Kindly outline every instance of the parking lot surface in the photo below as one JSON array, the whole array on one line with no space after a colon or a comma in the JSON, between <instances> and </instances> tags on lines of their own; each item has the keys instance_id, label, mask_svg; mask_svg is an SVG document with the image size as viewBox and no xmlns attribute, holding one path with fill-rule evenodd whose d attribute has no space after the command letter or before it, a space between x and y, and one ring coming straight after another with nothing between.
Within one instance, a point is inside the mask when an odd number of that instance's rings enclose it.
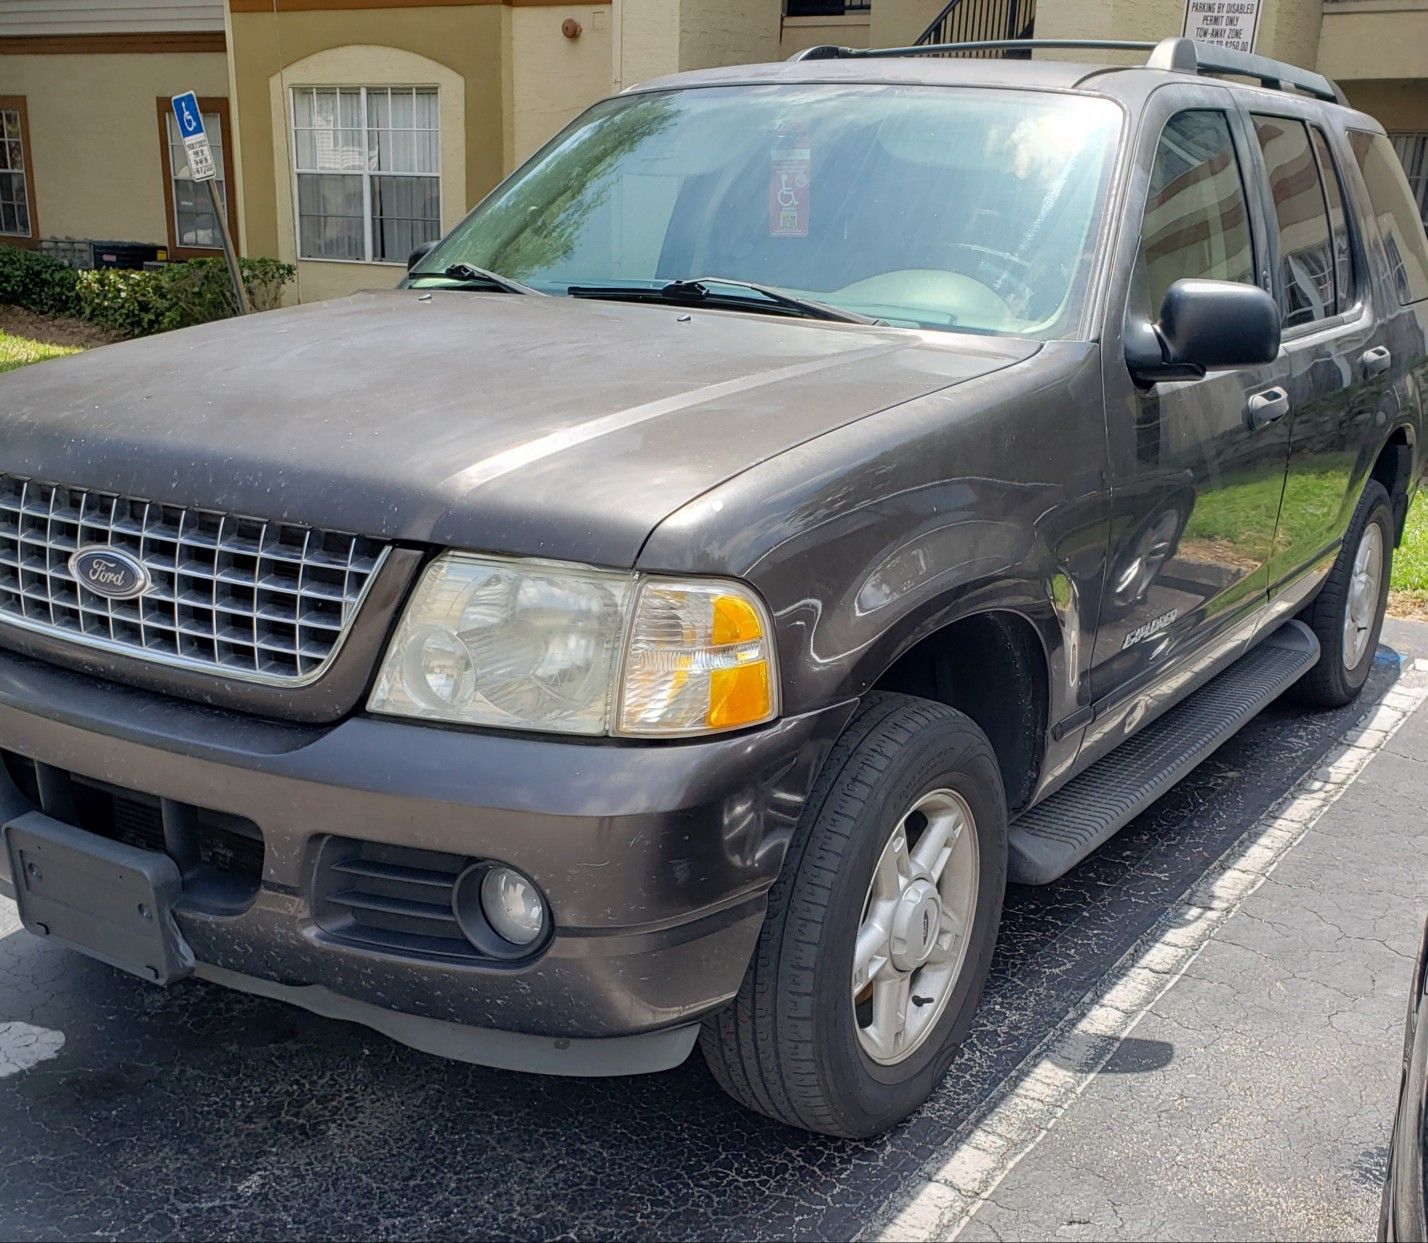
<instances>
[{"instance_id":1,"label":"parking lot surface","mask_svg":"<svg viewBox=\"0 0 1428 1243\"><path fill-rule=\"evenodd\" d=\"M1425 760L1428 626L1391 623L1363 701L1347 710L1310 716L1275 705L1091 859L1051 887L1012 890L991 981L972 1036L930 1106L887 1138L861 1145L811 1137L745 1113L720 1094L697 1058L663 1076L596 1082L541 1079L440 1062L359 1028L194 982L163 992L28 936L0 901L0 1237L554 1237L768 1238L933 1237L1371 1237L1392 1106L1411 951L1428 902Z\"/></svg>"}]
</instances>

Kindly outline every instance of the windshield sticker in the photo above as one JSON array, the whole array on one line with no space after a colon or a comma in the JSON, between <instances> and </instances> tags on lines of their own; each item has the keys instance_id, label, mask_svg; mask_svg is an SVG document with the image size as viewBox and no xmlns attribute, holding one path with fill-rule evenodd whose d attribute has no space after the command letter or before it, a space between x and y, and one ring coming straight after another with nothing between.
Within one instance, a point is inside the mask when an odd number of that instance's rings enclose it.
<instances>
[{"instance_id":1,"label":"windshield sticker","mask_svg":"<svg viewBox=\"0 0 1428 1243\"><path fill-rule=\"evenodd\" d=\"M780 137L772 152L770 195L770 237L807 237L809 232L809 214L811 191L811 148L805 135Z\"/></svg>"}]
</instances>

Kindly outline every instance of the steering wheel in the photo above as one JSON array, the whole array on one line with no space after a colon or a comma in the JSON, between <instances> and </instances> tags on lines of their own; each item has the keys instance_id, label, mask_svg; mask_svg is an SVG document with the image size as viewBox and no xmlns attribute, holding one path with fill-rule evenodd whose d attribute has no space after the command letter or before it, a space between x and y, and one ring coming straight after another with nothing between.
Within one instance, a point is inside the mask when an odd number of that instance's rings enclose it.
<instances>
[{"instance_id":1,"label":"steering wheel","mask_svg":"<svg viewBox=\"0 0 1428 1243\"><path fill-rule=\"evenodd\" d=\"M869 313L894 320L905 318L922 319L929 324L954 328L962 323L987 331L1009 329L1020 321L1018 316L1000 295L976 277L943 268L919 268L886 272L854 282L835 291L839 300Z\"/></svg>"},{"instance_id":2,"label":"steering wheel","mask_svg":"<svg viewBox=\"0 0 1428 1243\"><path fill-rule=\"evenodd\" d=\"M972 278L991 290L1010 306L1018 307L1025 315L1043 283L1035 279L1036 265L1012 253L973 243L957 241L936 244L932 249L939 262L945 262L949 268Z\"/></svg>"}]
</instances>

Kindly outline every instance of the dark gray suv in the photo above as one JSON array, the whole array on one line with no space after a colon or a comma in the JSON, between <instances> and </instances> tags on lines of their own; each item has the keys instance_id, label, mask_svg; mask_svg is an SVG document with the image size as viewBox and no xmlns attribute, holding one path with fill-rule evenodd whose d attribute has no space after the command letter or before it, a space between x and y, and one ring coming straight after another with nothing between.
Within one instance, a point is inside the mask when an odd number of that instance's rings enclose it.
<instances>
[{"instance_id":1,"label":"dark gray suv","mask_svg":"<svg viewBox=\"0 0 1428 1243\"><path fill-rule=\"evenodd\" d=\"M1271 700L1292 687L1309 707L1346 704L1366 682L1384 609L1390 561L1420 475L1428 357L1428 243L1385 133L1318 74L1172 39L1137 67L819 48L790 63L680 74L595 105L413 263L402 287L123 344L5 376L0 386L0 879L28 929L164 984L195 976L369 1024L423 1049L498 1066L565 1074L625 1074L673 1067L698 1043L720 1083L748 1106L811 1131L862 1137L891 1126L925 1100L969 1026L993 951L1006 881L1045 883L1071 868Z\"/></svg>"}]
</instances>

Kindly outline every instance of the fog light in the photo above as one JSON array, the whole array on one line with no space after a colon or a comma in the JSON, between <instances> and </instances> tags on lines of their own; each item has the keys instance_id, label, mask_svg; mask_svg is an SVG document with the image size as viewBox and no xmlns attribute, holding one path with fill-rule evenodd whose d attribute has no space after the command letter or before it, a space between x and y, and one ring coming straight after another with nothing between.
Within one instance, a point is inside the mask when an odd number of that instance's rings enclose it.
<instances>
[{"instance_id":1,"label":"fog light","mask_svg":"<svg viewBox=\"0 0 1428 1243\"><path fill-rule=\"evenodd\" d=\"M489 869L482 880L480 893L482 909L492 928L504 939L518 946L526 946L535 942L544 932L546 921L545 906L535 885L513 869L501 865Z\"/></svg>"}]
</instances>

